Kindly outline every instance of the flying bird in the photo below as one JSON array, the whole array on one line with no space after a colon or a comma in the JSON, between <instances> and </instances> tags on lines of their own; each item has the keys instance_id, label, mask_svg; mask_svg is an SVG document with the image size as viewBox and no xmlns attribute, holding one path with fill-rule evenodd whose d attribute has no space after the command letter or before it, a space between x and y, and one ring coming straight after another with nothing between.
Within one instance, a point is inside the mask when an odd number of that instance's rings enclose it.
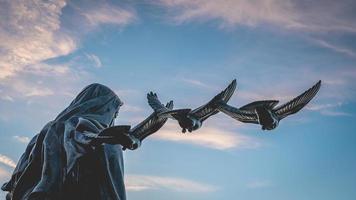
<instances>
[{"instance_id":1,"label":"flying bird","mask_svg":"<svg viewBox=\"0 0 356 200\"><path fill-rule=\"evenodd\" d=\"M227 103L233 94L236 88L236 79L230 83L228 87L217 95L211 100L208 103L193 110L191 109L178 109L169 111L165 111L161 112L162 106L159 101L157 95L151 92L148 96L148 101L150 106L155 110L159 111L159 116L164 118L168 117L177 120L184 134L187 130L191 132L198 129L202 126L203 121L209 117L219 112L217 108L218 108L219 102Z\"/></svg>"},{"instance_id":2,"label":"flying bird","mask_svg":"<svg viewBox=\"0 0 356 200\"><path fill-rule=\"evenodd\" d=\"M239 121L246 123L253 123L262 125L262 130L271 130L277 127L280 120L292 114L296 113L304 107L318 92L321 85L320 79L316 84L306 91L300 95L288 102L282 105L275 107L280 102L277 100L272 100L256 101L248 104L239 108L231 106L224 102L220 102L218 109L222 112Z\"/></svg>"}]
</instances>

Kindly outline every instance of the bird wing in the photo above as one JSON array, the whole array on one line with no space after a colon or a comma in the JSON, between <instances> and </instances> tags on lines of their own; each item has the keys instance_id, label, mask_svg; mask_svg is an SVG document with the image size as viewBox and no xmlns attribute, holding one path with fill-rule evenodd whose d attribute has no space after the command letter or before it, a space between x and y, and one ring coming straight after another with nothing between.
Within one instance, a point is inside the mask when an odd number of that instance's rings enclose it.
<instances>
[{"instance_id":1,"label":"bird wing","mask_svg":"<svg viewBox=\"0 0 356 200\"><path fill-rule=\"evenodd\" d=\"M158 113L165 112L165 111L169 111L169 109L162 104L158 98L157 94L152 92L151 90L151 92L147 94L147 97L148 103L153 110ZM172 102L172 106L173 106L173 102L171 101Z\"/></svg>"},{"instance_id":2,"label":"bird wing","mask_svg":"<svg viewBox=\"0 0 356 200\"><path fill-rule=\"evenodd\" d=\"M141 141L148 136L159 130L165 123L167 121L167 117L158 117L158 114L160 113L155 112L153 113L143 121L136 126L130 130L130 134L134 136ZM173 108L173 101L171 101L166 104L165 109L170 110Z\"/></svg>"},{"instance_id":3,"label":"bird wing","mask_svg":"<svg viewBox=\"0 0 356 200\"><path fill-rule=\"evenodd\" d=\"M234 79L228 86L228 87L217 95L211 100L206 104L195 109L188 114L194 117L201 121L203 121L207 119L209 117L217 113L218 113L217 107L218 107L219 102L227 103L233 94L236 88L236 79Z\"/></svg>"},{"instance_id":4,"label":"bird wing","mask_svg":"<svg viewBox=\"0 0 356 200\"><path fill-rule=\"evenodd\" d=\"M256 101L245 105L239 108L241 110L249 110L253 111L254 110L258 107L263 107L267 108L272 109L277 105L279 101L275 100L263 100L261 101Z\"/></svg>"},{"instance_id":5,"label":"bird wing","mask_svg":"<svg viewBox=\"0 0 356 200\"><path fill-rule=\"evenodd\" d=\"M279 120L284 118L287 116L295 113L302 109L317 93L319 90L321 85L321 81L319 80L315 85L300 95L288 102L284 104L273 109L274 113L276 114L279 119Z\"/></svg>"},{"instance_id":6,"label":"bird wing","mask_svg":"<svg viewBox=\"0 0 356 200\"><path fill-rule=\"evenodd\" d=\"M219 104L218 109L220 111L239 121L246 123L250 123L259 124L258 117L254 110L244 110L234 107L222 102L222 103Z\"/></svg>"},{"instance_id":7,"label":"bird wing","mask_svg":"<svg viewBox=\"0 0 356 200\"><path fill-rule=\"evenodd\" d=\"M187 114L192 110L190 109L178 109L174 110L168 110L164 112L159 113L158 117L171 118L179 121L181 119L186 116L187 116Z\"/></svg>"}]
</instances>

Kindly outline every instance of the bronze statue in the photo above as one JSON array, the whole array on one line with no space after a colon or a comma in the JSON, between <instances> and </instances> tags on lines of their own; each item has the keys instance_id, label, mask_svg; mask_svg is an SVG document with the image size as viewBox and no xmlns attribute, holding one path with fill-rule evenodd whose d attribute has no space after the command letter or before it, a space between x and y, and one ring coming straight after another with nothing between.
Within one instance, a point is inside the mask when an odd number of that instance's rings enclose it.
<instances>
[{"instance_id":1,"label":"bronze statue","mask_svg":"<svg viewBox=\"0 0 356 200\"><path fill-rule=\"evenodd\" d=\"M167 119L157 116L157 111L131 130L129 126L114 126L114 121L123 103L115 93L106 86L98 84L91 84L82 90L66 109L59 114L56 118L45 125L41 132L33 137L19 161L10 180L2 186L2 190L8 191L7 199L16 200L76 200L80 199L93 200L105 200L109 199L118 200L125 200L126 198L123 175L123 165L122 148L136 149L144 138L161 128ZM172 100L165 109L169 110L173 108Z\"/></svg>"},{"instance_id":2,"label":"bronze statue","mask_svg":"<svg viewBox=\"0 0 356 200\"><path fill-rule=\"evenodd\" d=\"M227 103L236 89L236 80L233 80L229 86L206 104L193 110L189 109L183 109L173 110L173 101L168 102L165 106L159 101L157 96L154 92L147 93L147 101L154 111L150 116L133 128L128 125L114 126L114 121L123 103L117 95L106 86L99 84L92 84L83 89L67 108L60 113L53 121L48 122L38 134L33 137L19 161L10 180L2 186L2 190L8 191L7 200L72 200L76 199L95 200L126 200L123 172L123 163L122 150L128 149L133 150L138 148L141 144L143 139L157 131L164 125L168 118L172 118L178 121L183 133L187 130L191 132L201 127L203 121L221 111L242 122L260 124L264 130L271 130L277 127L279 121L289 115L297 112L305 106L317 93L321 85L320 81L307 91L282 106L275 107L278 101L274 100L258 101L248 104L238 109L228 105Z\"/></svg>"}]
</instances>

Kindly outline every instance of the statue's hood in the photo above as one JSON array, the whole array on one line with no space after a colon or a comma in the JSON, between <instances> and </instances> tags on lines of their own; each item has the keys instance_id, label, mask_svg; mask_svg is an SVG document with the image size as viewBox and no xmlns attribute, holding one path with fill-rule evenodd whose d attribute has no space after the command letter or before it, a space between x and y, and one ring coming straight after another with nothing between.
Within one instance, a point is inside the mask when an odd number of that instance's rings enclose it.
<instances>
[{"instance_id":1,"label":"statue's hood","mask_svg":"<svg viewBox=\"0 0 356 200\"><path fill-rule=\"evenodd\" d=\"M112 123L116 113L123 104L119 97L108 87L97 83L89 85L82 90L65 110L64 110L56 117L55 121L64 121L74 116L82 117L86 117L92 120L95 120L101 124L107 127Z\"/></svg>"}]
</instances>

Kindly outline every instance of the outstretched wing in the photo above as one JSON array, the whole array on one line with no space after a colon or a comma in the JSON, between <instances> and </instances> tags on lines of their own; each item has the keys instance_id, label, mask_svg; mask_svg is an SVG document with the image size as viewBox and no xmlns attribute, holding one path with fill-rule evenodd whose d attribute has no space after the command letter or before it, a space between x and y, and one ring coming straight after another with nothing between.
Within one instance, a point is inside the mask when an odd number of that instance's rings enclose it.
<instances>
[{"instance_id":1,"label":"outstretched wing","mask_svg":"<svg viewBox=\"0 0 356 200\"><path fill-rule=\"evenodd\" d=\"M141 141L148 136L159 130L165 123L167 120L167 118L160 117L156 116L159 114L156 112L154 112L147 118L136 126L130 130L130 134L132 135ZM166 104L165 109L170 110L174 109L173 108L173 101L171 101Z\"/></svg>"},{"instance_id":2,"label":"outstretched wing","mask_svg":"<svg viewBox=\"0 0 356 200\"><path fill-rule=\"evenodd\" d=\"M315 85L297 97L290 101L284 104L273 109L274 113L276 114L279 119L282 119L289 115L293 114L297 112L303 108L317 93L319 90L321 85L321 81L319 80Z\"/></svg>"},{"instance_id":3,"label":"outstretched wing","mask_svg":"<svg viewBox=\"0 0 356 200\"><path fill-rule=\"evenodd\" d=\"M147 97L148 103L153 110L158 113L169 111L171 109L169 109L162 104L158 98L157 94L152 92L151 90L151 92L147 94ZM171 101L172 102L172 106L173 106L173 102Z\"/></svg>"},{"instance_id":4,"label":"outstretched wing","mask_svg":"<svg viewBox=\"0 0 356 200\"><path fill-rule=\"evenodd\" d=\"M217 113L218 113L217 107L220 102L227 103L233 94L236 88L236 79L234 79L228 86L228 87L217 95L211 100L206 104L193 110L189 113L191 115L199 120L203 121L209 117Z\"/></svg>"},{"instance_id":5,"label":"outstretched wing","mask_svg":"<svg viewBox=\"0 0 356 200\"><path fill-rule=\"evenodd\" d=\"M229 105L225 103L220 103L218 107L218 110L222 112L239 121L246 123L250 123L259 124L258 117L254 110L247 110L239 109L235 107Z\"/></svg>"},{"instance_id":6,"label":"outstretched wing","mask_svg":"<svg viewBox=\"0 0 356 200\"><path fill-rule=\"evenodd\" d=\"M159 113L158 116L160 117L169 118L173 119L178 120L178 121L187 116L187 114L192 110L190 109L178 109L174 110L170 110L163 112Z\"/></svg>"},{"instance_id":7,"label":"outstretched wing","mask_svg":"<svg viewBox=\"0 0 356 200\"><path fill-rule=\"evenodd\" d=\"M280 101L274 100L263 100L261 101L256 101L245 105L239 108L241 110L252 110L252 111L256 109L258 107L264 107L269 109L273 109L278 103Z\"/></svg>"}]
</instances>

